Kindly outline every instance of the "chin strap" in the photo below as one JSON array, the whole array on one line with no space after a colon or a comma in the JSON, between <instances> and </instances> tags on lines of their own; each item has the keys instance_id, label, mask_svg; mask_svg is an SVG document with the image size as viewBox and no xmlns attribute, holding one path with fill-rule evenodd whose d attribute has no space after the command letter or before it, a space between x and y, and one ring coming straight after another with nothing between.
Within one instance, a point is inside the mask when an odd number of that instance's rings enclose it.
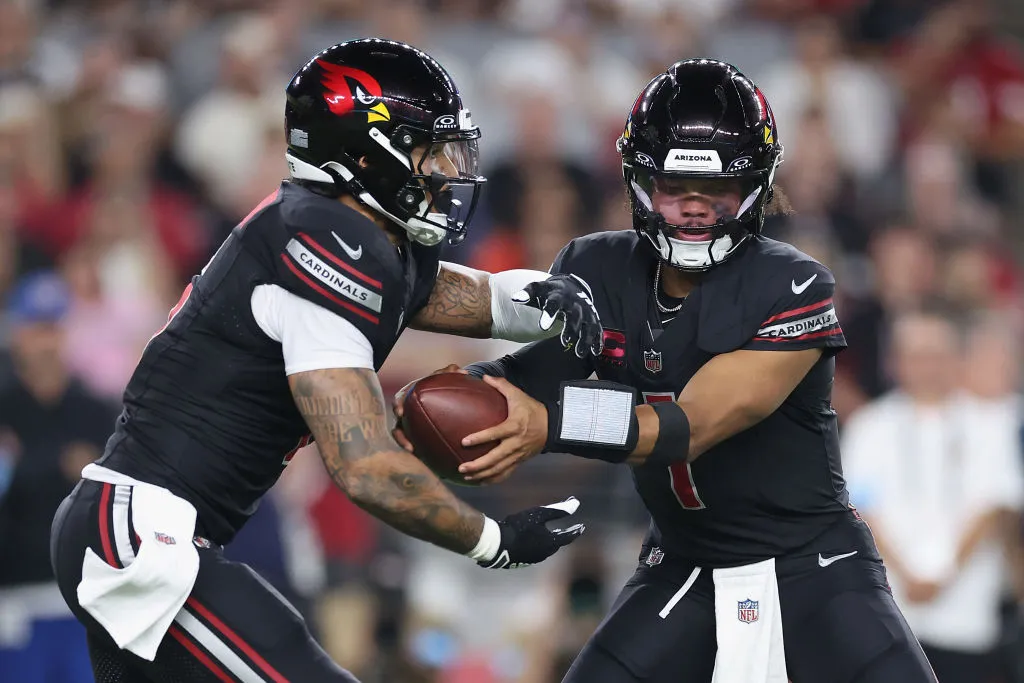
<instances>
[{"instance_id":1,"label":"chin strap","mask_svg":"<svg viewBox=\"0 0 1024 683\"><path fill-rule=\"evenodd\" d=\"M733 217L715 226L712 231L712 239L708 246L708 259L710 263L709 268L718 265L713 253L713 249L717 240L727 236L731 237L733 241L733 245L730 252L739 246L745 238L742 233L746 228L741 220ZM752 231L747 230L748 234L753 234Z\"/></svg>"},{"instance_id":2,"label":"chin strap","mask_svg":"<svg viewBox=\"0 0 1024 683\"><path fill-rule=\"evenodd\" d=\"M648 230L655 235L663 231L664 228L667 223L663 215L656 211L644 209L647 215L647 220Z\"/></svg>"}]
</instances>

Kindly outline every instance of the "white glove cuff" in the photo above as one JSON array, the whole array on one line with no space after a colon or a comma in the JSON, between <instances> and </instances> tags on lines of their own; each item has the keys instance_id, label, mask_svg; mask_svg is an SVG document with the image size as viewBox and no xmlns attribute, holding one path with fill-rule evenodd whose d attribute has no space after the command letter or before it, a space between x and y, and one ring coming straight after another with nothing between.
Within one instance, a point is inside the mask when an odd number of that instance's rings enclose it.
<instances>
[{"instance_id":1,"label":"white glove cuff","mask_svg":"<svg viewBox=\"0 0 1024 683\"><path fill-rule=\"evenodd\" d=\"M476 561L490 562L496 557L501 543L501 533L500 528L497 522L489 517L485 517L484 526L479 540L476 546L465 555Z\"/></svg>"},{"instance_id":2,"label":"white glove cuff","mask_svg":"<svg viewBox=\"0 0 1024 683\"><path fill-rule=\"evenodd\" d=\"M540 328L541 311L512 301L512 295L532 283L546 280L549 276L547 272L522 269L516 269L491 274L489 278L492 322L491 333L492 338L520 342L530 342L557 336L562 330L563 322L559 319L547 331Z\"/></svg>"}]
</instances>

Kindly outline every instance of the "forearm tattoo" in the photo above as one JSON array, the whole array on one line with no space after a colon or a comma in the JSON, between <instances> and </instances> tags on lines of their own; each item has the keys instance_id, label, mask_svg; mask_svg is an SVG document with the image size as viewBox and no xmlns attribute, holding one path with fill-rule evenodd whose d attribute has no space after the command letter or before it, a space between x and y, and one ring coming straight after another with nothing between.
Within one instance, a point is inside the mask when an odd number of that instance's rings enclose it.
<instances>
[{"instance_id":1,"label":"forearm tattoo","mask_svg":"<svg viewBox=\"0 0 1024 683\"><path fill-rule=\"evenodd\" d=\"M415 329L454 334L467 337L486 338L491 337L491 306L489 278L487 273L480 271L469 273L455 271L442 266L427 304L417 313L411 324Z\"/></svg>"},{"instance_id":2,"label":"forearm tattoo","mask_svg":"<svg viewBox=\"0 0 1024 683\"><path fill-rule=\"evenodd\" d=\"M332 478L354 503L393 527L409 535L464 554L476 545L483 528L483 515L455 497L423 463L399 447L390 435L384 399L375 373L371 370L350 368L318 370L290 375L289 380L296 405L314 436L326 467Z\"/></svg>"}]
</instances>

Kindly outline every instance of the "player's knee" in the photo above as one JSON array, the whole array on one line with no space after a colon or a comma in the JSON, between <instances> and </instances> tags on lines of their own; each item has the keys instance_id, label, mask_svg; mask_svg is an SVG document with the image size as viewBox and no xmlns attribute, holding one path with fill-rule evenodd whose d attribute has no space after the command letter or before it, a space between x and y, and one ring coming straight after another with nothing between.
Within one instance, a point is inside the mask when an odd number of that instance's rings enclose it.
<instances>
[{"instance_id":1,"label":"player's knee","mask_svg":"<svg viewBox=\"0 0 1024 683\"><path fill-rule=\"evenodd\" d=\"M936 683L935 677L925 655L915 640L902 637L869 662L851 679L850 683Z\"/></svg>"}]
</instances>

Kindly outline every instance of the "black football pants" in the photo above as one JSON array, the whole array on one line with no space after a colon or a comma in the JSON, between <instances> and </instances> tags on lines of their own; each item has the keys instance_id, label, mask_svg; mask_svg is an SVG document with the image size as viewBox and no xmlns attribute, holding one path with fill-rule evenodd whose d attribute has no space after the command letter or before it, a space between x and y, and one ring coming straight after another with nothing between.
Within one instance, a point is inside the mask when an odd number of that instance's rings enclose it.
<instances>
[{"instance_id":1,"label":"black football pants","mask_svg":"<svg viewBox=\"0 0 1024 683\"><path fill-rule=\"evenodd\" d=\"M219 548L199 548L200 568L192 593L163 640L152 663L118 648L103 628L78 604L77 591L86 547L116 566L124 566L115 538L111 508L117 495L125 496L124 487L83 480L57 510L51 535L51 559L61 592L77 618L86 626L95 679L98 683L263 682L357 683L353 676L333 663L310 635L300 614L275 590L245 564L227 560ZM133 528L115 532L131 539L133 546L138 542Z\"/></svg>"},{"instance_id":2,"label":"black football pants","mask_svg":"<svg viewBox=\"0 0 1024 683\"><path fill-rule=\"evenodd\" d=\"M893 600L866 525L858 522L837 534L827 534L799 555L776 560L787 670L792 683L936 683L922 649ZM618 597L607 616L576 659L562 683L711 683L717 650L712 570L702 569L694 583L663 620L659 615L692 573L694 565L668 555L654 567L644 564L651 548L644 548L639 567ZM821 567L817 558L820 551L826 558L858 549L858 554Z\"/></svg>"}]
</instances>

